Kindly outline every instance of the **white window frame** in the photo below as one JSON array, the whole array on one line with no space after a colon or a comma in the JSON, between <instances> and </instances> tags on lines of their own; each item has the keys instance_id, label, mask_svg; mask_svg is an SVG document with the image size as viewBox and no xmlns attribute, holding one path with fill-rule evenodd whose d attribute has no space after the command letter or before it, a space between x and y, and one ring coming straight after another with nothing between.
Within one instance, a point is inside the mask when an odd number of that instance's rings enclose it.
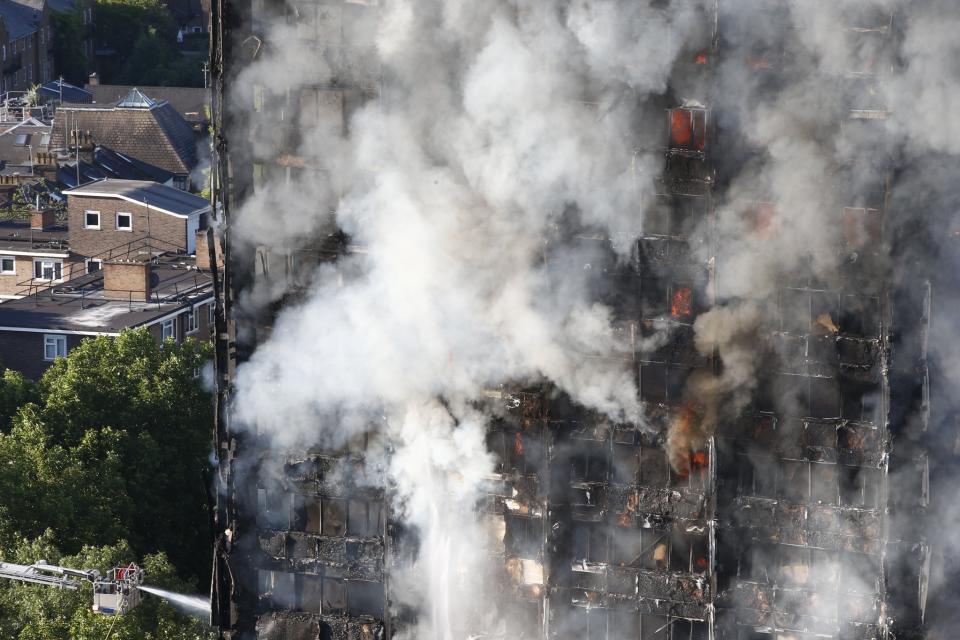
<instances>
[{"instance_id":1,"label":"white window frame","mask_svg":"<svg viewBox=\"0 0 960 640\"><path fill-rule=\"evenodd\" d=\"M90 210L84 210L84 229L94 229L98 230L101 229L101 215L100 211ZM92 225L88 224L87 215L95 214L97 217L97 221L96 225Z\"/></svg>"},{"instance_id":2,"label":"white window frame","mask_svg":"<svg viewBox=\"0 0 960 640\"><path fill-rule=\"evenodd\" d=\"M117 212L115 216L115 227L117 231L132 232L133 228L133 214L126 212ZM128 216L130 223L128 227L121 227L119 224L120 216Z\"/></svg>"},{"instance_id":3,"label":"white window frame","mask_svg":"<svg viewBox=\"0 0 960 640\"><path fill-rule=\"evenodd\" d=\"M103 259L90 258L85 260L85 270L86 274L94 273L98 271L102 271L102 267ZM90 263L95 263L99 266L95 271L91 272L90 267Z\"/></svg>"},{"instance_id":4,"label":"white window frame","mask_svg":"<svg viewBox=\"0 0 960 640\"><path fill-rule=\"evenodd\" d=\"M0 255L0 274L5 275L16 275L16 260L15 256ZM7 260L12 261L12 268L9 270L3 269L3 261Z\"/></svg>"},{"instance_id":5,"label":"white window frame","mask_svg":"<svg viewBox=\"0 0 960 640\"><path fill-rule=\"evenodd\" d=\"M161 321L161 341L165 341L169 338L176 340L176 317Z\"/></svg>"},{"instance_id":6,"label":"white window frame","mask_svg":"<svg viewBox=\"0 0 960 640\"><path fill-rule=\"evenodd\" d=\"M59 282L63 280L63 259L43 258L34 258L33 263L33 281L54 282ZM46 278L42 276L43 270L48 262L53 270L53 276L56 276L56 265L59 264L60 270L60 277ZM37 265L40 265L41 273L41 277L37 277Z\"/></svg>"},{"instance_id":7,"label":"white window frame","mask_svg":"<svg viewBox=\"0 0 960 640\"><path fill-rule=\"evenodd\" d=\"M196 332L199 328L199 307L192 307L185 315L185 334L191 334Z\"/></svg>"},{"instance_id":8,"label":"white window frame","mask_svg":"<svg viewBox=\"0 0 960 640\"><path fill-rule=\"evenodd\" d=\"M210 302L208 306L208 325L215 325L215 302Z\"/></svg>"},{"instance_id":9,"label":"white window frame","mask_svg":"<svg viewBox=\"0 0 960 640\"><path fill-rule=\"evenodd\" d=\"M53 361L60 357L66 357L67 353L67 336L62 334L44 334L44 361Z\"/></svg>"}]
</instances>

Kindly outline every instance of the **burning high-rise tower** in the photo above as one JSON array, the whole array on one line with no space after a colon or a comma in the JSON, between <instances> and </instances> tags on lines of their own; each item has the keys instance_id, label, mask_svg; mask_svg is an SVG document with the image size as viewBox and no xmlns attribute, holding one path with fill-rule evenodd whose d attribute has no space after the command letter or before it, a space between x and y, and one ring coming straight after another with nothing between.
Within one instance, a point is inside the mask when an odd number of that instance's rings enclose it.
<instances>
[{"instance_id":1,"label":"burning high-rise tower","mask_svg":"<svg viewBox=\"0 0 960 640\"><path fill-rule=\"evenodd\" d=\"M912 89L919 103L935 103L913 80L946 41L929 36L936 18L960 23L956 10L884 0L854 2L686 0L354 0L303 2L229 0L214 6L217 223L209 231L219 291L217 352L219 492L214 611L223 638L777 640L902 638L923 636L932 547L927 541L931 431L927 341L934 278L920 248L940 221L912 210L920 157L949 152L927 134L927 113L901 96Z\"/></svg>"}]
</instances>

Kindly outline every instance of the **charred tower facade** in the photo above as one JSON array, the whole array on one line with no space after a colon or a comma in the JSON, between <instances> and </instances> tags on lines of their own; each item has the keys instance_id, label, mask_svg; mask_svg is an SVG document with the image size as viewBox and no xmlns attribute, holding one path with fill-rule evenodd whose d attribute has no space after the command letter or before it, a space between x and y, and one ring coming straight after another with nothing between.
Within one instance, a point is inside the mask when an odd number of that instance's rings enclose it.
<instances>
[{"instance_id":1,"label":"charred tower facade","mask_svg":"<svg viewBox=\"0 0 960 640\"><path fill-rule=\"evenodd\" d=\"M476 509L489 546L483 550L499 587L493 607L503 615L473 637L614 640L858 640L923 637L930 553L924 534L929 488L926 438L930 394L925 361L930 289L921 272L898 279L894 250L905 232L892 194L903 162L887 131L882 77L899 64L900 16L886 3L859 3L832 24L845 65L824 65L806 46L819 26L793 2L648 2L665 13L681 5L689 21L675 50L666 89L642 93L626 87L618 100L635 100L636 128L630 132L638 205L617 228L599 228L568 212L542 240L542 261L579 261L595 301L608 307L617 348L579 355L631 373L643 418L623 421L586 407L548 379L519 380L487 387L474 404L488 418L485 443L494 465ZM318 130L348 137L355 114L369 105L393 100L391 78L378 64L377 38L392 4L373 0L220 0L213 10L216 217L207 236L218 283L217 364L218 538L212 594L214 618L224 640L346 638L361 640L415 637L420 611L402 603L399 567L415 562L423 544L418 531L395 514L394 488L366 464L368 451L386 449L374 425L336 446L283 442L233 420L236 369L282 327L276 320L304 299L322 265L370 251L338 227L336 209L345 187L327 159L344 150L312 148ZM306 183L334 185L305 195L322 215L308 234L262 244L234 240L234 215L259 216L267 229L279 208L302 206L290 193ZM299 43L286 61L296 79L285 92L248 70L275 48L278 32ZM790 190L791 177L818 187L806 211L804 189ZM788 243L806 245L794 257L777 253ZM590 105L595 100L587 86L575 99ZM815 231L789 217L815 218ZM892 335L916 336L892 349ZM597 120L613 107L597 100Z\"/></svg>"}]
</instances>

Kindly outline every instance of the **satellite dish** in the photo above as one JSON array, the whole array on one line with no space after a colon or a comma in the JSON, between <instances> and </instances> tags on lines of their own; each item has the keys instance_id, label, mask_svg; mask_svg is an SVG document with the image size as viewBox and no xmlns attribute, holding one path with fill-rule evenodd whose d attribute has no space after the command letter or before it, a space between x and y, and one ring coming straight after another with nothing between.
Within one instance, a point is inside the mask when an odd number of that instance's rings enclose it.
<instances>
[{"instance_id":1,"label":"satellite dish","mask_svg":"<svg viewBox=\"0 0 960 640\"><path fill-rule=\"evenodd\" d=\"M158 287L160 283L160 276L155 272L151 272L149 275L149 285L152 290Z\"/></svg>"}]
</instances>

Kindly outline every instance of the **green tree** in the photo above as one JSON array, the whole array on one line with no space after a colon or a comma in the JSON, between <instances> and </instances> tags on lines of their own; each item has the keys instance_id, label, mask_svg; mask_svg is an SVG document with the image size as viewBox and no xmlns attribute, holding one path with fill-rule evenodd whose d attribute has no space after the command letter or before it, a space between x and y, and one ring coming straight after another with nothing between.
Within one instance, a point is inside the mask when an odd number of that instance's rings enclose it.
<instances>
[{"instance_id":1,"label":"green tree","mask_svg":"<svg viewBox=\"0 0 960 640\"><path fill-rule=\"evenodd\" d=\"M0 496L0 560L29 564L41 559L54 564L102 571L141 558L150 584L182 593L196 591L196 585L207 581L210 546L207 497L212 400L195 375L210 358L210 345L191 341L158 345L144 328L112 338L88 339L51 367L36 386L14 372L6 371L0 379ZM77 592L0 580L0 637L21 640L98 640L110 633L113 639L207 640L212 636L204 623L184 617L164 601L148 595L133 614L113 619L91 612L92 594L89 584Z\"/></svg>"},{"instance_id":2,"label":"green tree","mask_svg":"<svg viewBox=\"0 0 960 640\"><path fill-rule=\"evenodd\" d=\"M103 70L104 82L120 84L176 86L203 86L202 56L184 55L176 44L177 28L167 6L158 0L99 0L97 7L97 41L115 51L113 63L105 62Z\"/></svg>"},{"instance_id":3,"label":"green tree","mask_svg":"<svg viewBox=\"0 0 960 640\"><path fill-rule=\"evenodd\" d=\"M52 27L56 36L54 40L54 68L63 76L65 80L77 86L83 86L87 79L87 63L83 50L83 29L81 9L79 7L70 11L62 12L55 11L51 12Z\"/></svg>"},{"instance_id":4,"label":"green tree","mask_svg":"<svg viewBox=\"0 0 960 640\"><path fill-rule=\"evenodd\" d=\"M212 397L201 385L196 374L210 358L210 344L188 340L179 345L170 340L159 346L145 329L124 332L116 338L103 337L86 340L47 370L39 383L41 401L35 409L27 405L14 420L15 426L33 416L51 452L58 446L76 457L82 457L82 468L102 470L109 484L113 473L121 478L130 507L120 501L110 517L125 517L123 535L140 555L164 550L185 575L207 577L210 537L207 489L212 481L209 461L212 418ZM59 529L58 539L68 539Z\"/></svg>"},{"instance_id":5,"label":"green tree","mask_svg":"<svg viewBox=\"0 0 960 640\"><path fill-rule=\"evenodd\" d=\"M12 418L20 407L29 403L37 401L38 395L36 387L32 381L20 373L6 368L0 378L0 432L4 432L9 430Z\"/></svg>"},{"instance_id":6,"label":"green tree","mask_svg":"<svg viewBox=\"0 0 960 640\"><path fill-rule=\"evenodd\" d=\"M0 509L0 546L5 548L21 537L34 538L49 530L55 543L66 549L77 549L85 542L100 544L114 541L128 532L127 522L133 517L134 510L126 489L120 453L124 448L125 435L112 429L86 432L77 445L69 447L54 443L45 427L37 418L34 405L27 405L17 414L10 434L0 434L0 495L4 496Z\"/></svg>"}]
</instances>

